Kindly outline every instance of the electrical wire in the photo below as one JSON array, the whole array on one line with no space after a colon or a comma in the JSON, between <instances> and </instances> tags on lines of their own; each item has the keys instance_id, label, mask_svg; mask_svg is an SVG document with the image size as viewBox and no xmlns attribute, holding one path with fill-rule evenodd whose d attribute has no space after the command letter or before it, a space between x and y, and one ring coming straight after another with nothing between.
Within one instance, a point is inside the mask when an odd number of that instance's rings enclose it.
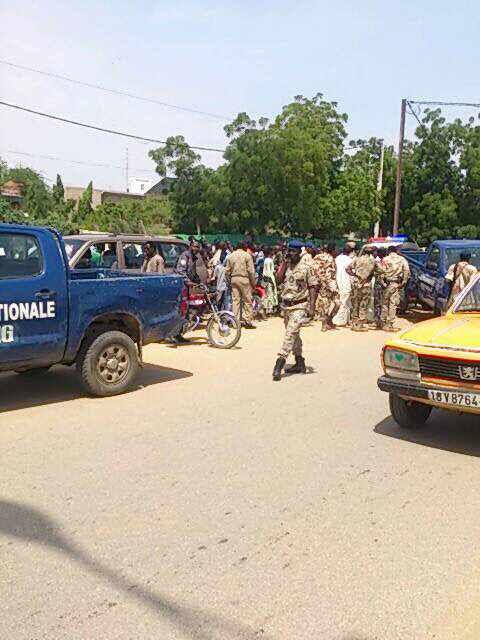
<instances>
[{"instance_id":1,"label":"electrical wire","mask_svg":"<svg viewBox=\"0 0 480 640\"><path fill-rule=\"evenodd\" d=\"M412 104L424 105L443 106L454 106L469 107L480 108L480 103L454 102L430 101L418 101L410 100L409 102Z\"/></svg>"},{"instance_id":2,"label":"electrical wire","mask_svg":"<svg viewBox=\"0 0 480 640\"><path fill-rule=\"evenodd\" d=\"M408 100L407 99L407 104L410 110L410 114L414 116L421 127L424 126L421 122L417 114L414 110L410 101Z\"/></svg>"},{"instance_id":3,"label":"electrical wire","mask_svg":"<svg viewBox=\"0 0 480 640\"><path fill-rule=\"evenodd\" d=\"M63 76L58 74L37 69L0 59L0 63L7 66L28 71L34 73L82 86L99 90L113 94L119 95L169 108L200 115L221 119L228 121L234 119L223 115L213 113L173 104L160 101L155 99L137 95L124 91L113 89Z\"/></svg>"},{"instance_id":4,"label":"electrical wire","mask_svg":"<svg viewBox=\"0 0 480 640\"><path fill-rule=\"evenodd\" d=\"M137 140L159 144L166 145L166 141L136 135L92 125L42 112L6 102L0 100L0 105L4 106L29 113L62 122L110 134ZM224 153L225 149L212 148L192 145L185 143L185 146L197 150Z\"/></svg>"},{"instance_id":5,"label":"electrical wire","mask_svg":"<svg viewBox=\"0 0 480 640\"><path fill-rule=\"evenodd\" d=\"M33 158L37 158L60 162L66 162L83 165L105 168L117 169L125 171L125 166L113 165L71 159L61 158L50 156L17 151L9 150L0 150L1 153L7 153L29 157ZM130 170L141 172L156 173L154 169L129 167Z\"/></svg>"}]
</instances>

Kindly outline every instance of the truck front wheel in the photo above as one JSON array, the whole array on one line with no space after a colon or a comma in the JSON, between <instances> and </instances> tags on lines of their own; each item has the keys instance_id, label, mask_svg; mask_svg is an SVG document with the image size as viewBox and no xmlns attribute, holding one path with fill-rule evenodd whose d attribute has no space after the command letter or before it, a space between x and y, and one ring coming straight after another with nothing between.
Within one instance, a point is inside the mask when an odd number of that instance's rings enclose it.
<instances>
[{"instance_id":1,"label":"truck front wheel","mask_svg":"<svg viewBox=\"0 0 480 640\"><path fill-rule=\"evenodd\" d=\"M412 401L407 401L397 395L389 394L389 401L391 414L395 421L402 427L408 429L412 429L420 427L426 422L431 412L432 407L424 404Z\"/></svg>"},{"instance_id":2,"label":"truck front wheel","mask_svg":"<svg viewBox=\"0 0 480 640\"><path fill-rule=\"evenodd\" d=\"M82 349L76 361L77 372L83 385L88 392L97 396L111 396L125 392L131 387L137 375L139 366L136 346L132 339L124 333L119 331L108 331L95 338Z\"/></svg>"}]
</instances>

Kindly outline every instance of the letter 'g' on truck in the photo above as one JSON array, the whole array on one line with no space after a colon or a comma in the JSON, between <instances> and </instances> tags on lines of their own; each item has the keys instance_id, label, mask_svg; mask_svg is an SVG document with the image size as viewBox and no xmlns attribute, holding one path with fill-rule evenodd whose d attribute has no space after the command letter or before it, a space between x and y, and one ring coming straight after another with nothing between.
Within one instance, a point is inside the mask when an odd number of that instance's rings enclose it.
<instances>
[{"instance_id":1,"label":"letter 'g' on truck","mask_svg":"<svg viewBox=\"0 0 480 640\"><path fill-rule=\"evenodd\" d=\"M182 324L183 281L179 276L130 273L113 269L97 268L78 271L70 270L62 238L56 231L47 228L0 224L0 372L13 370L22 374L40 374L55 364L75 365L81 382L89 393L99 396L109 396L124 392L133 386L141 362L143 345L177 334Z\"/></svg>"}]
</instances>

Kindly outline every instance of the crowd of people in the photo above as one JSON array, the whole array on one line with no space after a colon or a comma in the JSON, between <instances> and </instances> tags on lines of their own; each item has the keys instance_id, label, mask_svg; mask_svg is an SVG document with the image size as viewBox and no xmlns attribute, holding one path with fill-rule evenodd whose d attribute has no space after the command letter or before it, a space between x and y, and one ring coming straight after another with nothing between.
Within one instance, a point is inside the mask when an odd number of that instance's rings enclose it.
<instances>
[{"instance_id":1,"label":"crowd of people","mask_svg":"<svg viewBox=\"0 0 480 640\"><path fill-rule=\"evenodd\" d=\"M218 307L232 312L244 328L255 329L254 319L267 319L269 315L282 314L285 327L284 337L273 371L273 381L280 381L287 359L292 352L296 363L285 370L289 373L305 373L306 369L300 332L304 325L319 319L323 332L343 326L359 332L373 329L396 332L395 321L400 302L410 276L410 269L407 260L399 254L395 245L377 248L367 244L359 252L356 244L347 242L340 253L333 243L319 248L293 240L287 244L270 247L256 245L242 241L234 247L228 242L221 241L211 245L191 237L189 248L180 255L175 268L190 288L199 283L212 285L216 293ZM446 277L451 285L451 297L464 287L477 269L469 264L470 255L463 253L458 264L452 265ZM154 253L148 252L142 270L149 271L149 262L155 259Z\"/></svg>"},{"instance_id":2,"label":"crowd of people","mask_svg":"<svg viewBox=\"0 0 480 640\"><path fill-rule=\"evenodd\" d=\"M332 243L319 248L295 240L288 245L263 246L241 241L234 248L230 242L220 241L211 245L191 237L189 250L180 256L176 270L190 281L207 283L215 287L218 305L221 309L232 310L246 328L255 328L255 321L265 320L270 316L284 313L283 296L284 284L277 281L279 270L287 258L289 246L300 250L300 259L312 272L317 283L317 297L314 320L321 322L322 331L327 331L336 327L349 327L354 331L363 331L372 328L395 331L394 323L400 298L400 292L408 280L409 270L407 261L397 253L395 247L375 249L366 246L359 257L356 244L347 242L340 253Z\"/></svg>"}]
</instances>

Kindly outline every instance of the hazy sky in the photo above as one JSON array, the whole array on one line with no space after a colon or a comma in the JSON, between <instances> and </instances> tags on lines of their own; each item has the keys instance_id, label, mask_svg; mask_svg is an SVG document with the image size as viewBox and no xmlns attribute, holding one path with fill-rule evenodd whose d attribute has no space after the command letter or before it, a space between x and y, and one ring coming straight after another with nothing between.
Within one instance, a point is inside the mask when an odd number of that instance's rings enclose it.
<instances>
[{"instance_id":1,"label":"hazy sky","mask_svg":"<svg viewBox=\"0 0 480 640\"><path fill-rule=\"evenodd\" d=\"M349 114L349 138L383 136L387 143L397 143L400 98L480 102L479 61L480 2L473 0L396 0L327 0L286 2L282 0L206 1L181 0L129 2L121 0L106 2L36 0L0 1L0 59L159 100L233 118L241 110L253 116L274 117L297 93L310 97L321 91L327 100L338 100L339 108ZM85 122L160 139L182 133L190 144L224 148L223 119L191 114L71 84L0 64L0 100ZM84 185L92 178L96 187L124 189L125 169L102 168L16 155L12 151L123 167L128 145L131 176L154 178L153 165L147 155L150 146L0 107L0 154L10 165L30 165L51 180L60 171L65 185ZM221 162L221 154L204 153L204 163L214 166ZM407 120L407 131L411 136L416 123L411 115ZM450 108L448 117L458 113Z\"/></svg>"}]
</instances>

